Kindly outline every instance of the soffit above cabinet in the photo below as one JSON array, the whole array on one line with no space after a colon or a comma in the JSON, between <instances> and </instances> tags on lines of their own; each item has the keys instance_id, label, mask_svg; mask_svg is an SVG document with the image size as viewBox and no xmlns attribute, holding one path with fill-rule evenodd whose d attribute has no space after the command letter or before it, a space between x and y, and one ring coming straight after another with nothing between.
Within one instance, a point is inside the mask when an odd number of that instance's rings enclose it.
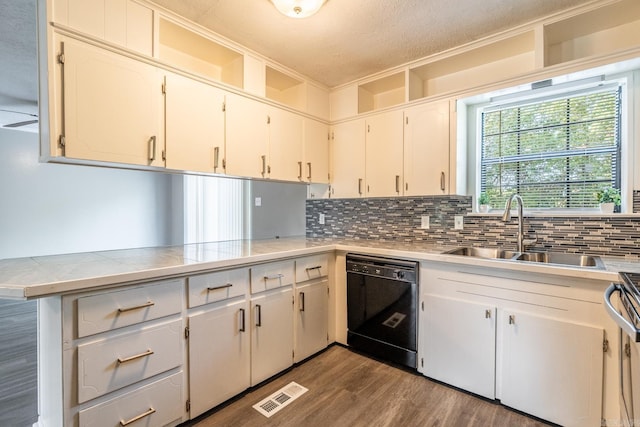
<instances>
[{"instance_id":1,"label":"soffit above cabinet","mask_svg":"<svg viewBox=\"0 0 640 427\"><path fill-rule=\"evenodd\" d=\"M587 0L484 0L457 0L453 2L446 0L329 0L317 14L309 18L296 20L281 15L268 0L238 0L234 1L212 0L154 0L155 3L319 82L332 87L472 41L569 8L599 1Z\"/></svg>"}]
</instances>

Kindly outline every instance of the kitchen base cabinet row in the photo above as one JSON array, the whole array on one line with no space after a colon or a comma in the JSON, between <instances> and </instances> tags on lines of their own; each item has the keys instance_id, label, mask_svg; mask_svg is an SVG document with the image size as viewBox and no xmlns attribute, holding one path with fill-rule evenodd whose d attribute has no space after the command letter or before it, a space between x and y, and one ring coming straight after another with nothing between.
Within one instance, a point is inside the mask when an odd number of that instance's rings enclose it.
<instances>
[{"instance_id":1,"label":"kitchen base cabinet row","mask_svg":"<svg viewBox=\"0 0 640 427\"><path fill-rule=\"evenodd\" d=\"M46 425L83 426L122 425L176 425L195 417L328 346L329 257L325 254L311 256L125 287L46 298L40 301L41 422Z\"/></svg>"},{"instance_id":2,"label":"kitchen base cabinet row","mask_svg":"<svg viewBox=\"0 0 640 427\"><path fill-rule=\"evenodd\" d=\"M617 330L607 318L602 305L603 284L592 280L560 279L554 276L530 275L519 277L500 275L500 270L486 270L444 266L436 268L424 268L421 272L422 283L421 292L419 370L424 375L490 399L498 399L502 404L543 419L565 426L600 426L604 418L617 419L617 390L615 386L616 367L611 353L616 351Z\"/></svg>"}]
</instances>

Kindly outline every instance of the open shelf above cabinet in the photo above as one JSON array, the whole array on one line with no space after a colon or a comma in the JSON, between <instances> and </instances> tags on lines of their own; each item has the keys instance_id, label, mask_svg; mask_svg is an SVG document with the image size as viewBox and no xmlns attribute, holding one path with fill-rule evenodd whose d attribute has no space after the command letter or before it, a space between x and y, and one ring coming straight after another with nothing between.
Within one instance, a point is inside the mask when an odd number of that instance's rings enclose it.
<instances>
[{"instance_id":1,"label":"open shelf above cabinet","mask_svg":"<svg viewBox=\"0 0 640 427\"><path fill-rule=\"evenodd\" d=\"M244 57L242 53L236 51L200 34L161 17L159 21L159 60L189 72L204 76L213 80L234 86L243 89L243 65Z\"/></svg>"},{"instance_id":2,"label":"open shelf above cabinet","mask_svg":"<svg viewBox=\"0 0 640 427\"><path fill-rule=\"evenodd\" d=\"M265 80L266 98L279 102L295 109L304 110L306 105L306 99L305 82L266 65Z\"/></svg>"},{"instance_id":3,"label":"open shelf above cabinet","mask_svg":"<svg viewBox=\"0 0 640 427\"><path fill-rule=\"evenodd\" d=\"M550 66L574 60L605 54L638 46L640 30L640 2L636 0L622 0L579 15L544 25L545 66Z\"/></svg>"},{"instance_id":4,"label":"open shelf above cabinet","mask_svg":"<svg viewBox=\"0 0 640 427\"><path fill-rule=\"evenodd\" d=\"M532 71L536 69L535 50L535 35L533 29L488 44L472 48L456 54L427 62L410 68L409 73L409 101L459 90L466 87L473 87L498 81Z\"/></svg>"},{"instance_id":5,"label":"open shelf above cabinet","mask_svg":"<svg viewBox=\"0 0 640 427\"><path fill-rule=\"evenodd\" d=\"M358 113L364 113L401 104L405 102L405 70L397 73L358 85Z\"/></svg>"}]
</instances>

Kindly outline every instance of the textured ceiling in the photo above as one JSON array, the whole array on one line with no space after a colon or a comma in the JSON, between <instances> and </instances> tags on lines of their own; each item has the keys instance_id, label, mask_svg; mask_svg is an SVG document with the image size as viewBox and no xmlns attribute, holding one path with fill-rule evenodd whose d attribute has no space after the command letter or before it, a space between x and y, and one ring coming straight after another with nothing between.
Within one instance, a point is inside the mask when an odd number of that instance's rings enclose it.
<instances>
[{"instance_id":1,"label":"textured ceiling","mask_svg":"<svg viewBox=\"0 0 640 427\"><path fill-rule=\"evenodd\" d=\"M156 3L208 28L302 74L331 87L465 43L567 8L601 0L329 0L317 14L309 18L298 20L285 17L278 12L269 0L155 0ZM10 121L30 120L21 113L33 114L37 112L36 5L36 0L0 0L0 126ZM3 118L2 110L19 111L9 119Z\"/></svg>"},{"instance_id":2,"label":"textured ceiling","mask_svg":"<svg viewBox=\"0 0 640 427\"><path fill-rule=\"evenodd\" d=\"M593 2L592 0L329 0L316 15L305 19L292 19L280 14L269 0L153 0L158 4L307 76L319 82L331 87L459 45L466 43L570 7Z\"/></svg>"}]
</instances>

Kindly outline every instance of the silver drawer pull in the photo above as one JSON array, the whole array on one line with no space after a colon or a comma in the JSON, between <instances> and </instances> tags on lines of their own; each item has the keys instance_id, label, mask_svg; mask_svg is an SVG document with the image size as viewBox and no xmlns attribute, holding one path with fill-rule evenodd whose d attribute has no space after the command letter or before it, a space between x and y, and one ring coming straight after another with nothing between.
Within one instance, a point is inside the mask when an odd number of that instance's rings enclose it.
<instances>
[{"instance_id":1,"label":"silver drawer pull","mask_svg":"<svg viewBox=\"0 0 640 427\"><path fill-rule=\"evenodd\" d=\"M120 423L121 426L126 426L135 422L141 419L151 415L157 411L153 408L149 408L147 411L129 420L125 421L121 420Z\"/></svg>"},{"instance_id":2,"label":"silver drawer pull","mask_svg":"<svg viewBox=\"0 0 640 427\"><path fill-rule=\"evenodd\" d=\"M509 315L508 322L510 324L515 324L515 316L513 315Z\"/></svg>"},{"instance_id":3,"label":"silver drawer pull","mask_svg":"<svg viewBox=\"0 0 640 427\"><path fill-rule=\"evenodd\" d=\"M284 277L284 274L280 273L279 274L264 276L264 279L265 281L270 280L280 279Z\"/></svg>"},{"instance_id":4,"label":"silver drawer pull","mask_svg":"<svg viewBox=\"0 0 640 427\"><path fill-rule=\"evenodd\" d=\"M300 306L299 311L304 312L305 310L305 296L304 292L300 292L299 295Z\"/></svg>"},{"instance_id":5,"label":"silver drawer pull","mask_svg":"<svg viewBox=\"0 0 640 427\"><path fill-rule=\"evenodd\" d=\"M219 286L212 287L208 287L207 290L208 291L213 291L222 289L229 288L233 286L233 284L229 283L227 283L227 284Z\"/></svg>"},{"instance_id":6,"label":"silver drawer pull","mask_svg":"<svg viewBox=\"0 0 640 427\"><path fill-rule=\"evenodd\" d=\"M131 307L123 308L118 308L118 312L121 313L136 310L145 308L150 307L155 305L155 303L151 301L147 301L149 302L140 305Z\"/></svg>"},{"instance_id":7,"label":"silver drawer pull","mask_svg":"<svg viewBox=\"0 0 640 427\"><path fill-rule=\"evenodd\" d=\"M320 265L312 267L308 267L305 269L307 272L315 270L319 270L323 267Z\"/></svg>"},{"instance_id":8,"label":"silver drawer pull","mask_svg":"<svg viewBox=\"0 0 640 427\"><path fill-rule=\"evenodd\" d=\"M152 355L154 354L154 351L153 351L149 349L149 350L139 354L125 358L118 358L116 363L120 364L124 363Z\"/></svg>"}]
</instances>

